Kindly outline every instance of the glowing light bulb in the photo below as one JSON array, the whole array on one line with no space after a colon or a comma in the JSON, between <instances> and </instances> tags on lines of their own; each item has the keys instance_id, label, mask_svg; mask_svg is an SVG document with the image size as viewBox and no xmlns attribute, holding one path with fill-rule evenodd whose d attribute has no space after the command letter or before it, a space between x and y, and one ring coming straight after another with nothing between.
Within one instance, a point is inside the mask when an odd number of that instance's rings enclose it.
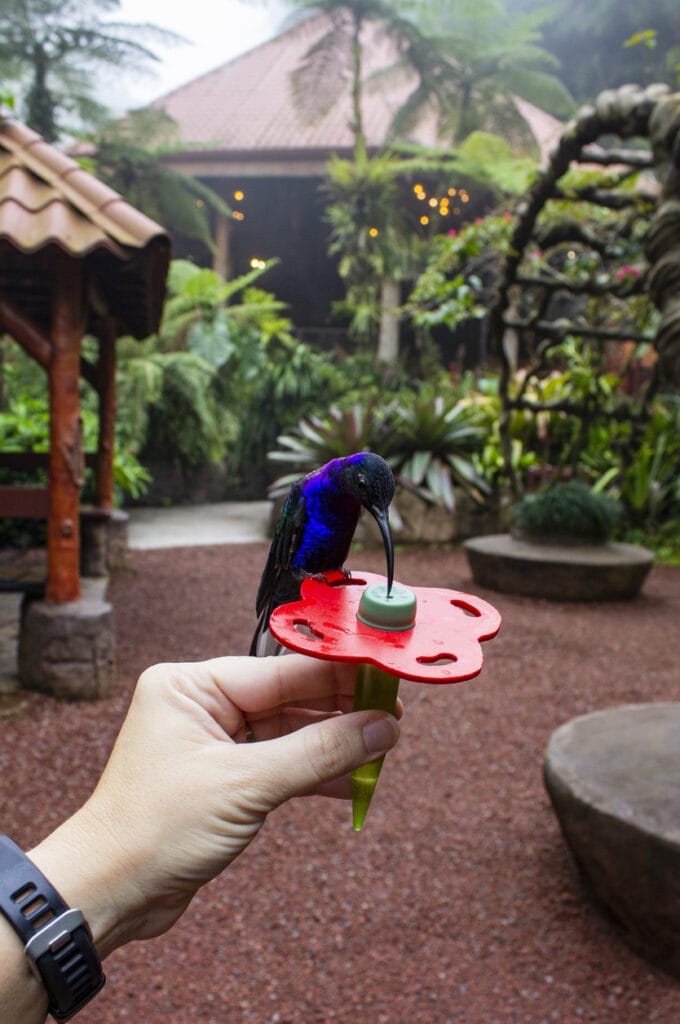
<instances>
[{"instance_id":1,"label":"glowing light bulb","mask_svg":"<svg viewBox=\"0 0 680 1024\"><path fill-rule=\"evenodd\" d=\"M369 236L373 237L377 237L379 233L379 230L375 227L371 227L368 232Z\"/></svg>"},{"instance_id":2,"label":"glowing light bulb","mask_svg":"<svg viewBox=\"0 0 680 1024\"><path fill-rule=\"evenodd\" d=\"M240 190L236 190L235 192L234 190L233 196L235 200L240 201L244 199L244 192Z\"/></svg>"},{"instance_id":3,"label":"glowing light bulb","mask_svg":"<svg viewBox=\"0 0 680 1024\"><path fill-rule=\"evenodd\" d=\"M426 215L424 215L420 217L420 221L421 225L425 225L429 224L429 217Z\"/></svg>"}]
</instances>

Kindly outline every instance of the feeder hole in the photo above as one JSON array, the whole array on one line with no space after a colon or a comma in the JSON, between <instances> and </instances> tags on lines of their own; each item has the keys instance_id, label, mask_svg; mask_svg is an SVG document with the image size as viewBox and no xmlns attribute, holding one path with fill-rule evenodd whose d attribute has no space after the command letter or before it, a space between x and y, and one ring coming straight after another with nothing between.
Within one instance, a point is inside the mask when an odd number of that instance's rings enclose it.
<instances>
[{"instance_id":1,"label":"feeder hole","mask_svg":"<svg viewBox=\"0 0 680 1024\"><path fill-rule=\"evenodd\" d=\"M457 656L450 654L438 654L433 656L421 656L416 658L416 660L419 664L430 665L443 665L452 664L458 661Z\"/></svg>"},{"instance_id":2,"label":"feeder hole","mask_svg":"<svg viewBox=\"0 0 680 1024\"><path fill-rule=\"evenodd\" d=\"M307 621L295 621L293 624L296 631L308 639L323 640L324 638L323 634L313 629Z\"/></svg>"},{"instance_id":3,"label":"feeder hole","mask_svg":"<svg viewBox=\"0 0 680 1024\"><path fill-rule=\"evenodd\" d=\"M465 614L470 617L474 617L476 618L481 617L481 612L472 605L460 599L452 599L451 605L461 610Z\"/></svg>"}]
</instances>

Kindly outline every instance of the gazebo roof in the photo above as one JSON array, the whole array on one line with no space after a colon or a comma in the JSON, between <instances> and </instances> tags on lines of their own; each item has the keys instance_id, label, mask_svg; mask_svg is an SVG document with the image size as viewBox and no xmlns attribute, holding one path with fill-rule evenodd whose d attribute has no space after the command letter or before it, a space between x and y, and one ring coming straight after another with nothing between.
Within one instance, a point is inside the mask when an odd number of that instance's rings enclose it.
<instances>
[{"instance_id":1,"label":"gazebo roof","mask_svg":"<svg viewBox=\"0 0 680 1024\"><path fill-rule=\"evenodd\" d=\"M9 117L0 117L0 292L4 292L43 328L49 321L50 283L46 268L49 252L56 247L77 260L87 261L91 290L119 320L121 333L128 332L141 339L157 330L162 310L170 246L167 231L127 203L119 194L109 188L26 126Z\"/></svg>"}]
</instances>

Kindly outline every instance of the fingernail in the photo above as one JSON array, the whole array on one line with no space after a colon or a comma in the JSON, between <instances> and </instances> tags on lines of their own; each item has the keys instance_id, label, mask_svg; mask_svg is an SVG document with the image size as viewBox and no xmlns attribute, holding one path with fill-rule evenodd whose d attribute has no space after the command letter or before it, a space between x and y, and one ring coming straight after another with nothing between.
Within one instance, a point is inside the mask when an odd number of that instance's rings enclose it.
<instances>
[{"instance_id":1,"label":"fingernail","mask_svg":"<svg viewBox=\"0 0 680 1024\"><path fill-rule=\"evenodd\" d=\"M386 715L369 721L363 728L363 738L367 751L373 754L388 751L394 744L398 736L398 725L392 716Z\"/></svg>"}]
</instances>

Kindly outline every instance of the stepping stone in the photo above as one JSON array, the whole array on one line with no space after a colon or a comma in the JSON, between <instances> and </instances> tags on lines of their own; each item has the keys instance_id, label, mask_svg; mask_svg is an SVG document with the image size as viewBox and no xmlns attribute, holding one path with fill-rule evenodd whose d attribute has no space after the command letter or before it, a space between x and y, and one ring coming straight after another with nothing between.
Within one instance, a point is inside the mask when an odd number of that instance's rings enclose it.
<instances>
[{"instance_id":1,"label":"stepping stone","mask_svg":"<svg viewBox=\"0 0 680 1024\"><path fill-rule=\"evenodd\" d=\"M608 909L622 929L624 938L635 951L680 978L680 702L618 706L579 717L558 728L550 737L544 767L545 783L564 836L590 891Z\"/></svg>"},{"instance_id":2,"label":"stepping stone","mask_svg":"<svg viewBox=\"0 0 680 1024\"><path fill-rule=\"evenodd\" d=\"M641 546L620 543L584 544L533 543L517 539L509 534L495 534L470 538L463 544L475 582L490 589L555 600L568 601L620 600L636 597L654 561L654 553Z\"/></svg>"}]
</instances>

